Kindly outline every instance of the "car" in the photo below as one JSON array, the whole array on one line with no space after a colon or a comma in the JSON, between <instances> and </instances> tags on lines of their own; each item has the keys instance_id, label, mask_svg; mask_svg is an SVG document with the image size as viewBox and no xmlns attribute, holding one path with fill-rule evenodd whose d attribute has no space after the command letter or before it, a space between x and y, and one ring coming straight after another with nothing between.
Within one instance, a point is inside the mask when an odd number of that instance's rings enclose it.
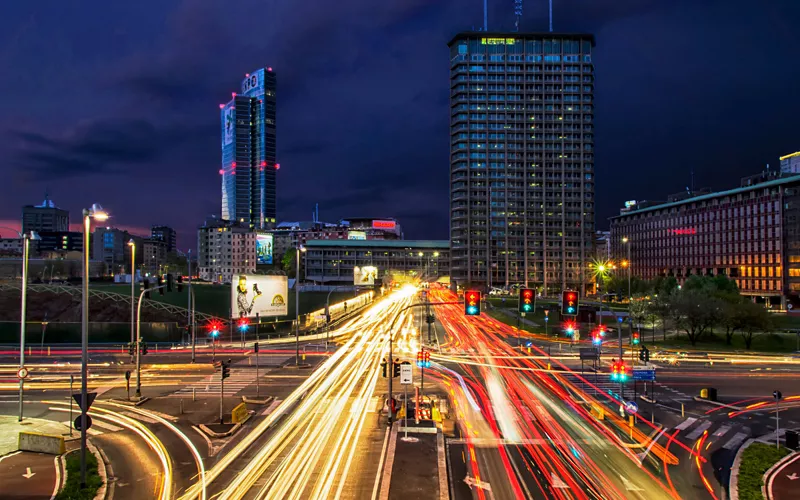
<instances>
[{"instance_id":1,"label":"car","mask_svg":"<svg viewBox=\"0 0 800 500\"><path fill-rule=\"evenodd\" d=\"M494 287L489 290L489 295L505 295L507 292L499 288L496 288Z\"/></svg>"}]
</instances>

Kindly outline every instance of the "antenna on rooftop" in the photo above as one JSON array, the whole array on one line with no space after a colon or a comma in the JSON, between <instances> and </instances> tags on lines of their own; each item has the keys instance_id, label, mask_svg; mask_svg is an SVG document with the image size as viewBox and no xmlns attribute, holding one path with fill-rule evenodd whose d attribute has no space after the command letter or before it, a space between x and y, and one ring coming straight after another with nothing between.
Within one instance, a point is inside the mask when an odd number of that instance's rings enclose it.
<instances>
[{"instance_id":1,"label":"antenna on rooftop","mask_svg":"<svg viewBox=\"0 0 800 500\"><path fill-rule=\"evenodd\" d=\"M523 13L523 0L514 0L514 11L516 18L515 25L515 29L518 33L519 29L519 22L521 17Z\"/></svg>"}]
</instances>

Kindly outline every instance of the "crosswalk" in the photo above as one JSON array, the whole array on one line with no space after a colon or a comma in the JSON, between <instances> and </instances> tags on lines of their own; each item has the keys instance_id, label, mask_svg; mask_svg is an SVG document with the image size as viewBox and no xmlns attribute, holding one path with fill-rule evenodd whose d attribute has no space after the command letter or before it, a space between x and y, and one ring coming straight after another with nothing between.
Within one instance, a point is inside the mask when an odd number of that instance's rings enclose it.
<instances>
[{"instance_id":1,"label":"crosswalk","mask_svg":"<svg viewBox=\"0 0 800 500\"><path fill-rule=\"evenodd\" d=\"M674 430L681 431L680 434L685 440L692 441L696 440L706 433L713 437L713 440L721 444L721 448L731 451L736 450L744 441L750 437L752 433L750 428L743 425L731 421L713 422L715 421L694 417L687 417L678 424L673 427Z\"/></svg>"},{"instance_id":2,"label":"crosswalk","mask_svg":"<svg viewBox=\"0 0 800 500\"><path fill-rule=\"evenodd\" d=\"M177 391L169 395L169 397L190 397L194 394L195 397L219 397L220 393L220 381L221 374L217 372L198 381L193 382L183 387ZM255 371L242 369L238 370L235 368L231 370L230 377L226 378L224 382L224 396L234 396L251 384L255 384Z\"/></svg>"}]
</instances>

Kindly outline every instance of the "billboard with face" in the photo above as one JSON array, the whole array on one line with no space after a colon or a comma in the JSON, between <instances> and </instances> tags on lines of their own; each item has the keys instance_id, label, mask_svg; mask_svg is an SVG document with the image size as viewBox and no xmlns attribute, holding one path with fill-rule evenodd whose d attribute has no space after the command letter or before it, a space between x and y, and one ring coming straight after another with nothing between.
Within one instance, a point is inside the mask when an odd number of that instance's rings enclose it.
<instances>
[{"instance_id":1,"label":"billboard with face","mask_svg":"<svg viewBox=\"0 0 800 500\"><path fill-rule=\"evenodd\" d=\"M258 233L256 236L256 246L257 264L273 264L273 235L271 234Z\"/></svg>"},{"instance_id":2,"label":"billboard with face","mask_svg":"<svg viewBox=\"0 0 800 500\"><path fill-rule=\"evenodd\" d=\"M231 310L235 318L255 317L257 313L260 317L284 316L288 314L288 280L286 276L244 275L234 275L231 288Z\"/></svg>"},{"instance_id":3,"label":"billboard with face","mask_svg":"<svg viewBox=\"0 0 800 500\"><path fill-rule=\"evenodd\" d=\"M374 285L377 275L378 271L376 267L372 266L366 266L360 267L356 266L354 269L354 285L359 286L370 286Z\"/></svg>"}]
</instances>

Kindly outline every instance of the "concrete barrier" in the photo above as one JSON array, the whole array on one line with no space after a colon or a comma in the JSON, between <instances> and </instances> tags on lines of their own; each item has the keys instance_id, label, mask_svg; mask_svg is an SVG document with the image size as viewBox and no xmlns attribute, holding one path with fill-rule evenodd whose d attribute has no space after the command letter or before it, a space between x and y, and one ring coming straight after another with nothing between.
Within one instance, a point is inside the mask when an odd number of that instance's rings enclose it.
<instances>
[{"instance_id":1,"label":"concrete barrier","mask_svg":"<svg viewBox=\"0 0 800 500\"><path fill-rule=\"evenodd\" d=\"M29 432L20 432L18 439L18 449L22 451L26 451L44 453L56 455L60 455L65 453L65 442L63 436L52 435Z\"/></svg>"}]
</instances>

